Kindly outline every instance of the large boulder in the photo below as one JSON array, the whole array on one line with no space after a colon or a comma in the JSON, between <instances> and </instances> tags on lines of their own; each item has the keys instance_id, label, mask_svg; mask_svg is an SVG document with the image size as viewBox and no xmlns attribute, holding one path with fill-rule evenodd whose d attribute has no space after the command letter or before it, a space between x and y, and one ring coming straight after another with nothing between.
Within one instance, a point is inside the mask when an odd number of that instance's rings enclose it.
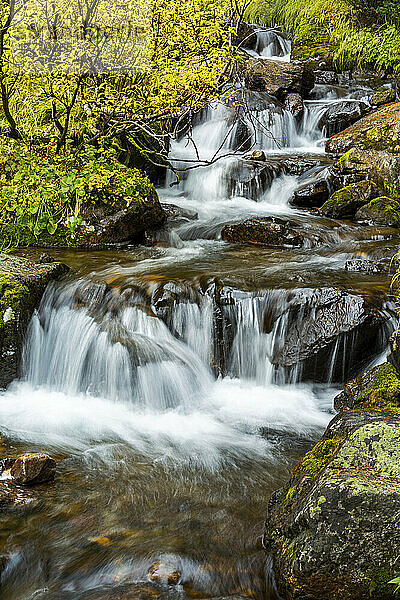
<instances>
[{"instance_id":1,"label":"large boulder","mask_svg":"<svg viewBox=\"0 0 400 600\"><path fill-rule=\"evenodd\" d=\"M400 530L398 526L398 516L400 509L400 420L398 411L370 411L343 413L333 420L322 439L294 468L289 483L271 498L268 513L266 537L273 555L276 579L281 593L289 600L365 600L371 597L377 600L393 598L394 587L387 582L399 574L398 559L400 552Z\"/></svg>"},{"instance_id":2,"label":"large boulder","mask_svg":"<svg viewBox=\"0 0 400 600\"><path fill-rule=\"evenodd\" d=\"M36 263L26 259L0 253L0 388L5 388L19 373L24 335L34 310L39 304L46 287L49 282L60 277L68 271L68 267L58 262L42 263Z\"/></svg>"},{"instance_id":3,"label":"large boulder","mask_svg":"<svg viewBox=\"0 0 400 600\"><path fill-rule=\"evenodd\" d=\"M258 245L263 245L271 247L297 247L302 246L304 239L301 233L284 220L270 217L264 218L253 218L246 221L225 226L222 230L221 237L224 241Z\"/></svg>"},{"instance_id":4,"label":"large boulder","mask_svg":"<svg viewBox=\"0 0 400 600\"><path fill-rule=\"evenodd\" d=\"M400 103L396 103L384 107L377 111L363 118L345 130L335 135L328 140L326 144L326 151L339 154L344 153L353 148L364 150L385 151L397 153L400 151Z\"/></svg>"},{"instance_id":5,"label":"large boulder","mask_svg":"<svg viewBox=\"0 0 400 600\"><path fill-rule=\"evenodd\" d=\"M396 102L396 94L395 90L390 88L376 92L370 99L370 103L372 107L379 107L389 103Z\"/></svg>"},{"instance_id":6,"label":"large boulder","mask_svg":"<svg viewBox=\"0 0 400 600\"><path fill-rule=\"evenodd\" d=\"M318 125L325 130L325 135L331 136L347 128L364 115L368 107L365 103L358 101L343 101L341 102L332 104L323 115Z\"/></svg>"},{"instance_id":7,"label":"large boulder","mask_svg":"<svg viewBox=\"0 0 400 600\"><path fill-rule=\"evenodd\" d=\"M377 190L377 186L372 182L366 180L349 185L335 192L323 205L320 210L321 214L327 217L337 219L337 218L354 217L358 209L363 206L376 196Z\"/></svg>"},{"instance_id":8,"label":"large boulder","mask_svg":"<svg viewBox=\"0 0 400 600\"><path fill-rule=\"evenodd\" d=\"M293 63L285 63L281 61L277 61L257 59L251 59L246 63L245 74L245 84L248 89L256 91L265 91L282 101L291 94L298 94L302 97L307 97L314 85L314 76L312 71L306 63L297 62Z\"/></svg>"},{"instance_id":9,"label":"large boulder","mask_svg":"<svg viewBox=\"0 0 400 600\"><path fill-rule=\"evenodd\" d=\"M353 376L363 362L367 362L375 355L384 350L384 343L381 329L387 325L390 316L383 308L380 298L364 297L335 288L321 288L319 289L304 289L301 293L297 293L290 306L287 320L288 324L277 350L272 358L273 364L284 369L290 381L294 377L302 380L325 381L329 380L341 382L346 378ZM345 353L350 344L351 353Z\"/></svg>"}]
</instances>

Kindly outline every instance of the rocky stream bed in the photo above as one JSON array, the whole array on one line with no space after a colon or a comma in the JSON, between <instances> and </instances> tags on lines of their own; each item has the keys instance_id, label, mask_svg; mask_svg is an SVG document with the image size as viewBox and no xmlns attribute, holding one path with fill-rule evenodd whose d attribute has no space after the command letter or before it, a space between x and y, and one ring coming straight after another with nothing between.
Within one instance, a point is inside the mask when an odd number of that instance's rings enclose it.
<instances>
[{"instance_id":1,"label":"rocky stream bed","mask_svg":"<svg viewBox=\"0 0 400 600\"><path fill-rule=\"evenodd\" d=\"M241 82L228 90L224 102L214 103L195 117L191 143L185 138L173 141L169 156L175 167L194 164L198 156L210 164L185 171L178 183L171 170L151 201L156 217L147 212L145 222L125 219L119 247L103 245L112 235L102 230L101 249L28 249L0 257L0 423L2 450L0 485L0 550L1 592L7 600L117 600L161 598L254 598L258 600L352 600L393 598L389 580L398 574L400 490L398 402L400 397L397 310L388 289L400 238L400 208L390 195L400 176L400 110L394 81L371 73L335 73L323 57L310 62L290 61L291 43L281 31L252 28L238 70Z\"/></svg>"}]
</instances>

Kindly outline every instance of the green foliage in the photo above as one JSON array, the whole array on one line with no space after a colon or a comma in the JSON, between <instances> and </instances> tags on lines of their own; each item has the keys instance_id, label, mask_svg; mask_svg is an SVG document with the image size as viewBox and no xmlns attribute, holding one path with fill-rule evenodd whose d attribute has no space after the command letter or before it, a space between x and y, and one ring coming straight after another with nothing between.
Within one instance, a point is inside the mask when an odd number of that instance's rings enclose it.
<instances>
[{"instance_id":1,"label":"green foliage","mask_svg":"<svg viewBox=\"0 0 400 600\"><path fill-rule=\"evenodd\" d=\"M396 585L396 588L394 589L394 593L400 593L400 577L397 577L388 582L390 584Z\"/></svg>"},{"instance_id":2,"label":"green foliage","mask_svg":"<svg viewBox=\"0 0 400 600\"><path fill-rule=\"evenodd\" d=\"M63 155L57 155L46 146L30 146L23 142L0 137L0 203L1 209L0 224L4 232L8 231L9 235L2 239L2 245L16 245L24 240L20 239L21 232L29 232L33 238L38 238L44 234L54 236L61 224L66 231L67 238L71 238L76 230L83 222L83 214L94 213L101 208L102 214L106 215L131 203L154 195L154 189L148 178L136 169L131 169L117 161L117 152L114 148L86 147L77 157L70 153Z\"/></svg>"}]
</instances>

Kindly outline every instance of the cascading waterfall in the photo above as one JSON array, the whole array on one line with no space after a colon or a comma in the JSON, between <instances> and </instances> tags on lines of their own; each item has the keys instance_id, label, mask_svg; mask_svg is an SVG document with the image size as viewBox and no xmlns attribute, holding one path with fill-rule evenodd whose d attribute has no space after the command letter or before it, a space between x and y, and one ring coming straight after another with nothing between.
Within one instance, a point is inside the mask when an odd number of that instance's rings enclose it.
<instances>
[{"instance_id":1,"label":"cascading waterfall","mask_svg":"<svg viewBox=\"0 0 400 600\"><path fill-rule=\"evenodd\" d=\"M283 36L282 32L272 29L265 29L254 26L254 33L249 35L249 43L246 50L250 55L258 58L280 60L284 62L290 62L291 52L291 41Z\"/></svg>"},{"instance_id":2,"label":"cascading waterfall","mask_svg":"<svg viewBox=\"0 0 400 600\"><path fill-rule=\"evenodd\" d=\"M265 559L259 544L267 496L286 481L291 465L310 448L332 416L332 399L340 382L374 364L396 322L392 305L374 297L368 280L365 294L344 291L352 274L337 276L347 259L371 242L371 231L355 235L355 228L293 209L289 203L298 186L325 179L327 172L323 152L326 113L338 103L369 97L364 89L337 90L335 86L317 86L298 119L265 93L237 88L238 97L251 98L245 111L237 108L231 98L211 105L196 116L190 138L173 141L170 158L176 168L194 167L199 157L202 166L181 172L179 183L170 171L159 198L184 210L182 218L165 227L155 245L99 254L93 264L78 265L79 275L49 286L31 322L25 342L22 375L0 397L1 434L12 442L12 452L46 450L58 457L56 486L40 486L41 502L28 504L7 516L6 528L20 520L20 526L5 551L12 557L1 578L2 592L11 600L82 600L108 597L109 591L125 598L118 586L146 581L145 594L151 593L146 573L152 560L165 560L178 567L190 597L218 598L250 595L258 600L278 600L269 564L266 578L260 567ZM254 217L273 217L303 226L305 241L302 248L269 249L226 244L219 239L224 225ZM256 28L245 49L256 58L290 61L291 43L280 31ZM247 158L252 149L264 150L266 161ZM290 170L299 155L307 167ZM385 245L388 235L379 231L373 234ZM182 588L164 594L186 597ZM317 279L306 280L308 272L316 272ZM334 250L345 239L347 247Z\"/></svg>"}]
</instances>

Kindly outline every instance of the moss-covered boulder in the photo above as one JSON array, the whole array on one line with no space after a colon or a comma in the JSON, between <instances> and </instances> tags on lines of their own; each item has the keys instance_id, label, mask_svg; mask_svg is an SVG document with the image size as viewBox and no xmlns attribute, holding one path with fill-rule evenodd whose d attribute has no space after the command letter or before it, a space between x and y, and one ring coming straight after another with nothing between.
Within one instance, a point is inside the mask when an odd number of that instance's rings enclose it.
<instances>
[{"instance_id":1,"label":"moss-covered boulder","mask_svg":"<svg viewBox=\"0 0 400 600\"><path fill-rule=\"evenodd\" d=\"M372 200L370 203L361 207L357 212L355 216L356 221L363 224L372 225L394 227L400 227L400 202L386 196L382 196Z\"/></svg>"},{"instance_id":2,"label":"moss-covered boulder","mask_svg":"<svg viewBox=\"0 0 400 600\"><path fill-rule=\"evenodd\" d=\"M26 330L34 310L39 304L47 284L52 280L58 278L68 271L68 267L58 262L42 263L35 263L25 259L0 253L0 388L4 388L19 374L23 340Z\"/></svg>"},{"instance_id":3,"label":"moss-covered boulder","mask_svg":"<svg viewBox=\"0 0 400 600\"><path fill-rule=\"evenodd\" d=\"M377 600L393 598L394 587L388 582L400 573L397 558L400 553L400 531L398 525L400 506L400 377L393 364L385 363L374 368L347 383L343 392L335 398L335 408L341 412L332 420L322 438L294 468L287 486L275 493L270 500L267 523L267 536L275 561L275 567L279 588L288 600L363 600L371 597Z\"/></svg>"},{"instance_id":4,"label":"moss-covered boulder","mask_svg":"<svg viewBox=\"0 0 400 600\"><path fill-rule=\"evenodd\" d=\"M400 422L396 413L385 415L372 411L355 415L343 413L333 420L324 437L294 469L288 485L273 496L270 501L267 524L267 538L274 557L275 572L279 589L287 600L365 600L370 597L379 600L393 598L393 587L387 583L399 573L398 558L400 551L400 529L397 524L400 507Z\"/></svg>"},{"instance_id":5,"label":"moss-covered boulder","mask_svg":"<svg viewBox=\"0 0 400 600\"><path fill-rule=\"evenodd\" d=\"M334 193L321 207L320 212L325 216L331 218L337 218L354 217L358 209L367 203L376 195L377 187L372 181L362 181L347 186Z\"/></svg>"},{"instance_id":6,"label":"moss-covered boulder","mask_svg":"<svg viewBox=\"0 0 400 600\"><path fill-rule=\"evenodd\" d=\"M370 99L370 103L372 107L379 107L396 101L396 93L394 89L385 89L387 90L382 90L375 93Z\"/></svg>"},{"instance_id":7,"label":"moss-covered boulder","mask_svg":"<svg viewBox=\"0 0 400 600\"><path fill-rule=\"evenodd\" d=\"M394 366L388 362L384 364L377 366L348 382L345 386L343 391L334 400L335 410L390 410L399 408L400 398L400 378Z\"/></svg>"}]
</instances>

